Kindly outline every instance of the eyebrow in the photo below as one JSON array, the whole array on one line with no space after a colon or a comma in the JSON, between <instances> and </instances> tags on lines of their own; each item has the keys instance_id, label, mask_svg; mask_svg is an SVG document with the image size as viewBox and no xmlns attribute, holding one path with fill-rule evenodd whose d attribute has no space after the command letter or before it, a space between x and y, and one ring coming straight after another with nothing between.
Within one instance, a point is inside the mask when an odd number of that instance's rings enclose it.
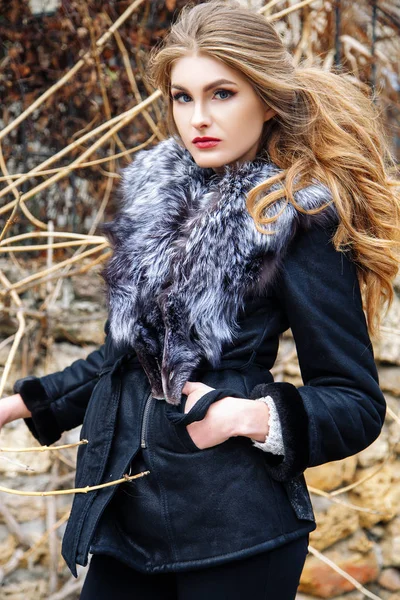
<instances>
[{"instance_id":1,"label":"eyebrow","mask_svg":"<svg viewBox=\"0 0 400 600\"><path fill-rule=\"evenodd\" d=\"M203 90L205 92L219 85L224 84L232 84L237 86L237 84L236 83L226 79L219 79L204 87ZM179 89L184 91L188 90L184 87L180 85L176 84L171 84L171 89L174 88Z\"/></svg>"}]
</instances>

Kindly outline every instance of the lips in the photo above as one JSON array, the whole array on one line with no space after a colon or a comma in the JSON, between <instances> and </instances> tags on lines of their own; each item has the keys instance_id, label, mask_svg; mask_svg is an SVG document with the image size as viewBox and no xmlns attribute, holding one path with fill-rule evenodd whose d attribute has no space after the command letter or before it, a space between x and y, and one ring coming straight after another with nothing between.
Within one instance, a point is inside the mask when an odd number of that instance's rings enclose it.
<instances>
[{"instance_id":1,"label":"lips","mask_svg":"<svg viewBox=\"0 0 400 600\"><path fill-rule=\"evenodd\" d=\"M204 138L195 138L193 141L194 145L198 148L202 149L209 148L216 146L221 140L220 140L216 138L202 137Z\"/></svg>"},{"instance_id":2,"label":"lips","mask_svg":"<svg viewBox=\"0 0 400 600\"><path fill-rule=\"evenodd\" d=\"M205 136L201 137L197 137L192 140L193 143L211 141L222 141L218 138L216 138Z\"/></svg>"}]
</instances>

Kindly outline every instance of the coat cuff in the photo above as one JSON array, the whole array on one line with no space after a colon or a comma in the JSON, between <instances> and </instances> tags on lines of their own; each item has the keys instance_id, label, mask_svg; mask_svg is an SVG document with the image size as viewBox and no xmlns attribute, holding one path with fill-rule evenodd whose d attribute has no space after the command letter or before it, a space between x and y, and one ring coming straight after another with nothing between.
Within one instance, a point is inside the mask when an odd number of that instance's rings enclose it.
<instances>
[{"instance_id":1,"label":"coat cuff","mask_svg":"<svg viewBox=\"0 0 400 600\"><path fill-rule=\"evenodd\" d=\"M265 452L268 452L277 455L284 455L284 447L282 435L282 427L279 419L279 415L274 402L270 395L262 398L257 398L256 401L262 401L267 405L269 410L268 428L268 433L264 442L260 442L251 438L254 446Z\"/></svg>"},{"instance_id":2,"label":"coat cuff","mask_svg":"<svg viewBox=\"0 0 400 600\"><path fill-rule=\"evenodd\" d=\"M61 436L62 432L57 422L51 407L51 400L46 391L39 378L32 376L17 380L14 385L14 393L19 393L32 416L24 419L27 426L34 437L38 440L41 445L48 445L58 440Z\"/></svg>"},{"instance_id":3,"label":"coat cuff","mask_svg":"<svg viewBox=\"0 0 400 600\"><path fill-rule=\"evenodd\" d=\"M288 481L302 474L309 464L309 446L308 417L300 394L295 386L286 382L275 382L277 383L259 384L251 391L250 398L258 399L269 396L274 400L281 424L284 449L284 456L275 455L265 452L266 466L271 477L278 481Z\"/></svg>"}]
</instances>

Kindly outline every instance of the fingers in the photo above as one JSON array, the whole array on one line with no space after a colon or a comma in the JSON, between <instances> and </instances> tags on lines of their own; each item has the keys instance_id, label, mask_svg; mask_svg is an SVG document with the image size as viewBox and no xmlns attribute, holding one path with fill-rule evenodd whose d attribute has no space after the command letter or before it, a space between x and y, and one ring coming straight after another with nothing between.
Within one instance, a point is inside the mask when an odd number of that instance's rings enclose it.
<instances>
[{"instance_id":1,"label":"fingers","mask_svg":"<svg viewBox=\"0 0 400 600\"><path fill-rule=\"evenodd\" d=\"M197 389L199 385L203 385L201 383L197 382L193 382L187 381L185 384L185 385L182 390L182 393L186 395L188 395L193 392Z\"/></svg>"},{"instance_id":2,"label":"fingers","mask_svg":"<svg viewBox=\"0 0 400 600\"><path fill-rule=\"evenodd\" d=\"M208 392L215 389L201 382L195 382L187 381L184 386L182 390L182 394L188 395L192 393L198 391L202 391L200 392L204 393Z\"/></svg>"}]
</instances>

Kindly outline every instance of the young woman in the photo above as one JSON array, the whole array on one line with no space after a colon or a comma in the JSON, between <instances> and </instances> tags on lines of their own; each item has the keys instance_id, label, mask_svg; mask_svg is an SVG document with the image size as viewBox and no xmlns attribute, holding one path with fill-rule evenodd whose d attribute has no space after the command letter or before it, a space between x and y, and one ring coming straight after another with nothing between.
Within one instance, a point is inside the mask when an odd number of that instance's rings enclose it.
<instances>
[{"instance_id":1,"label":"young woman","mask_svg":"<svg viewBox=\"0 0 400 600\"><path fill-rule=\"evenodd\" d=\"M81 598L85 600L119 598L188 600L256 598L286 600L294 598L315 521L303 474L305 468L352 455L372 443L381 431L385 410L368 331L377 332L381 303L392 299L397 262L394 252L399 232L399 203L386 170L390 160L372 102L346 78L315 68L295 67L275 30L263 17L237 5L214 0L183 11L162 45L151 54L149 67L153 83L164 93L170 137L149 150L142 150L123 172L123 201L114 221L104 226L115 250L104 274L108 285L110 310L104 346L59 373L16 381L15 394L1 402L2 423L21 416L42 445L56 441L63 431L83 423L81 435L89 443L79 447L76 486L97 485L134 472L149 471L147 477L75 497L63 544L63 555L72 573L93 554ZM273 381L270 371L276 358L280 334L290 327L294 335L304 386Z\"/></svg>"}]
</instances>

